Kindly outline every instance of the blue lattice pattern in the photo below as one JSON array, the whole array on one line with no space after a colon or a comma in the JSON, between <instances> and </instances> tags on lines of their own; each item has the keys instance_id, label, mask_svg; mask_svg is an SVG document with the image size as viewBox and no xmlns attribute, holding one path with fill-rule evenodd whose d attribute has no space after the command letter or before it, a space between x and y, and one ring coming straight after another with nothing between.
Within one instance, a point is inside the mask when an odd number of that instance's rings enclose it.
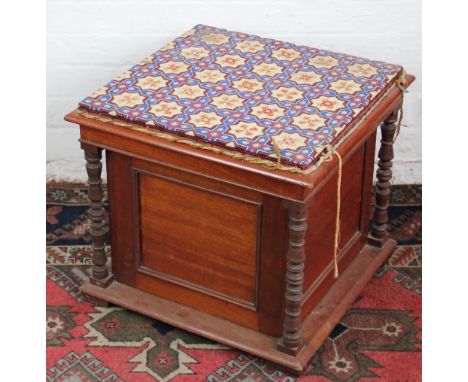
<instances>
[{"instance_id":1,"label":"blue lattice pattern","mask_svg":"<svg viewBox=\"0 0 468 382\"><path fill-rule=\"evenodd\" d=\"M117 77L81 101L81 108L139 124L151 131L155 129L275 161L279 152L282 163L306 169L314 163L325 145L332 145L389 87L403 70L399 66L352 56L202 25L198 25Z\"/></svg>"}]
</instances>

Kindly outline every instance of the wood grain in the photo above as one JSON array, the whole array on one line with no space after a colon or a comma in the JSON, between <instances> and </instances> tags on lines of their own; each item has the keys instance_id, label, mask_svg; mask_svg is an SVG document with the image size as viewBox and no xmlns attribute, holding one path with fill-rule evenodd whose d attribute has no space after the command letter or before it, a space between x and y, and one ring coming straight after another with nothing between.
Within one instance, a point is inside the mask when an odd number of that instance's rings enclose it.
<instances>
[{"instance_id":1,"label":"wood grain","mask_svg":"<svg viewBox=\"0 0 468 382\"><path fill-rule=\"evenodd\" d=\"M287 247L287 229L283 224L286 214L282 200L184 171L176 170L168 166L148 162L110 152L107 159L109 174L109 193L111 220L113 270L118 281L198 309L271 335L280 336L282 328L283 304L284 255Z\"/></svg>"},{"instance_id":2,"label":"wood grain","mask_svg":"<svg viewBox=\"0 0 468 382\"><path fill-rule=\"evenodd\" d=\"M278 344L278 348L284 352L293 355L297 354L302 345L301 327L302 323L301 316L301 311L303 296L305 252L304 248L305 242L305 235L308 227L307 220L307 206L299 203L288 202L288 226L289 232L288 249L286 257L287 264L286 269L285 302L285 312L283 324L283 334Z\"/></svg>"},{"instance_id":3,"label":"wood grain","mask_svg":"<svg viewBox=\"0 0 468 382\"><path fill-rule=\"evenodd\" d=\"M83 286L84 292L260 356L297 371L303 371L313 354L380 264L395 246L386 232L389 181L391 177L392 146L397 110L401 105L402 93L395 85L376 106L341 139L335 148L343 159L343 180L341 185L340 242L339 260L340 277L336 280L332 277L333 239L335 229L337 166L336 158L324 163L316 171L306 175L266 169L260 166L174 142L169 142L138 131L84 118L76 113L70 113L65 119L80 124L81 145L85 150L90 181L92 232L95 248L92 283ZM106 267L102 250L102 196L100 192L101 152L105 148L107 157L114 282ZM376 130L382 122L382 146L379 152L377 206L372 229L368 234ZM415 79L409 76L408 85Z\"/></svg>"},{"instance_id":4,"label":"wood grain","mask_svg":"<svg viewBox=\"0 0 468 382\"><path fill-rule=\"evenodd\" d=\"M307 367L311 357L321 344L327 337L339 320L356 298L376 270L393 250L396 244L393 240L388 240L382 248L366 245L335 284L331 288L313 311L309 314L304 323L303 336L306 340L302 350L294 357L277 349L278 338L264 334L259 332L213 316L197 310L134 288L118 282L114 282L107 288L100 288L90 284L86 284L81 287L82 292L172 325L263 358L297 372L303 372Z\"/></svg>"},{"instance_id":5,"label":"wood grain","mask_svg":"<svg viewBox=\"0 0 468 382\"><path fill-rule=\"evenodd\" d=\"M381 247L388 236L387 226L388 218L388 209L390 197L392 173L392 161L394 157L393 145L395 132L397 127L396 123L398 118L398 109L395 109L385 120L381 127L382 136L381 143L378 155L379 159L377 173L377 181L375 190L376 198L375 210L373 218L371 231L368 242Z\"/></svg>"},{"instance_id":6,"label":"wood grain","mask_svg":"<svg viewBox=\"0 0 468 382\"><path fill-rule=\"evenodd\" d=\"M259 258L260 204L224 195L200 188L151 175L140 173L138 186L141 245L141 255L137 270L159 277L223 298L256 308L257 304L257 265Z\"/></svg>"},{"instance_id":7,"label":"wood grain","mask_svg":"<svg viewBox=\"0 0 468 382\"><path fill-rule=\"evenodd\" d=\"M114 279L108 270L104 244L105 228L105 212L103 202L102 179L101 180L102 165L101 161L102 155L102 150L101 148L85 144L80 145L85 152L86 168L88 176L88 197L90 201L89 217L91 222L90 233L92 240L92 276L90 280L92 283L101 287L105 287Z\"/></svg>"}]
</instances>

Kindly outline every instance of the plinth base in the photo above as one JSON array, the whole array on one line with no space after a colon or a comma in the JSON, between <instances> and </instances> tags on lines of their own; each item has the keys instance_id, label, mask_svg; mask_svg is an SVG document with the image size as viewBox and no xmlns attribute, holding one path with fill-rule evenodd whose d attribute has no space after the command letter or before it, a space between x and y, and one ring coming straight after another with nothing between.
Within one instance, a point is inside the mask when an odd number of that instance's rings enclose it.
<instances>
[{"instance_id":1,"label":"plinth base","mask_svg":"<svg viewBox=\"0 0 468 382\"><path fill-rule=\"evenodd\" d=\"M142 314L196 334L252 354L278 364L297 373L303 372L307 367L311 358L371 278L374 273L391 253L397 244L394 240L388 240L379 248L367 244L334 284L320 302L311 312L303 324L302 335L304 339L303 346L295 356L289 355L278 350L279 338L269 336L233 323L142 291L115 281L105 288L88 283L81 287L82 292L97 298Z\"/></svg>"}]
</instances>

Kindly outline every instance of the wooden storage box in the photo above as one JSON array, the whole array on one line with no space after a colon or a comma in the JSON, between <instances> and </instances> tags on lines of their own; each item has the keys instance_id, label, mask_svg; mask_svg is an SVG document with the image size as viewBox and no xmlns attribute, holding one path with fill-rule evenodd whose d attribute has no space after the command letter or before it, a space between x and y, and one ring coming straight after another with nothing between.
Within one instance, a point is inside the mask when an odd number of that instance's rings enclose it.
<instances>
[{"instance_id":1,"label":"wooden storage box","mask_svg":"<svg viewBox=\"0 0 468 382\"><path fill-rule=\"evenodd\" d=\"M355 117L337 130L325 151L316 154L309 163L291 161L287 150L295 150L271 141L272 150L258 154L244 149L242 154L223 142L211 141L197 130L182 133L164 129L164 121L182 121L176 116L190 113L195 102L205 103L205 113L212 112L214 103L219 110L227 110L214 101L208 107L205 100L215 88L188 81L198 78L195 69L206 68L225 74L220 92L242 99L240 109L246 116L250 112L269 127L273 121L285 121L273 116L270 122L255 114L255 103L246 111L241 110L251 100L239 90L229 59L224 67L218 53L220 45L236 42L238 48L231 56L239 55L240 64L248 67L253 51L269 44L279 50L296 50L300 57L278 57L278 66L285 69L278 77L286 73L290 64L301 60L305 48L203 26L197 26L170 45L131 69L131 74L121 76L79 104L82 107L66 116L67 120L80 125L80 141L88 163L94 253L93 253L93 278L81 288L85 293L260 356L300 373L306 367L309 360L375 271L394 248L396 242L387 238L386 213L391 178L392 145L402 100L402 86L407 86L414 78L407 76L404 83L399 70L383 79L384 86L369 93L368 104L355 111ZM101 185L101 154L105 149L109 193L112 265L104 256L104 224ZM369 230L376 130L383 120L375 215ZM301 100L309 101L306 84L295 83L301 99L284 99L276 104L279 109L293 109ZM185 99L171 99L180 86L198 86L204 94ZM335 66L322 64L310 70L327 82L326 77ZM173 115L160 109L164 120L151 105L177 104ZM275 76L258 75L257 80L267 85L260 92L268 90ZM231 114L219 112L218 124L228 125ZM118 105L124 94L137 97L130 104ZM183 68L167 69L168 58ZM341 276L334 278L334 255ZM373 78L355 75L364 85ZM350 56L331 56L336 60L349 60ZM330 111L316 111L325 120ZM337 229L339 234L339 248L335 251ZM322 51L305 53L326 56ZM187 120L199 128L191 115Z\"/></svg>"}]
</instances>

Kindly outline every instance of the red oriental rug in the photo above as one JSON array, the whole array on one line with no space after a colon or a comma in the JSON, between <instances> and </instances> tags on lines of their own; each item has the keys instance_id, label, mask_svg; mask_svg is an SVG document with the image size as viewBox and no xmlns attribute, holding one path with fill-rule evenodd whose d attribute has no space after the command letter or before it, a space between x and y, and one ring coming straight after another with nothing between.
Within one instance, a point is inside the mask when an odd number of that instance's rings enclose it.
<instances>
[{"instance_id":1,"label":"red oriental rug","mask_svg":"<svg viewBox=\"0 0 468 382\"><path fill-rule=\"evenodd\" d=\"M281 371L273 364L135 313L116 307L99 307L89 298L79 292L79 285L87 278L90 261L86 189L75 186L48 186L47 191L47 324L47 381L60 382L130 381L141 382L153 381L192 382L197 381L220 382L234 381L245 382L269 381L274 382L371 381L421 381L421 305L422 283L421 274L422 252L421 186L394 186L390 211L390 232L400 245L367 286L313 358L306 374L298 378Z\"/></svg>"}]
</instances>

